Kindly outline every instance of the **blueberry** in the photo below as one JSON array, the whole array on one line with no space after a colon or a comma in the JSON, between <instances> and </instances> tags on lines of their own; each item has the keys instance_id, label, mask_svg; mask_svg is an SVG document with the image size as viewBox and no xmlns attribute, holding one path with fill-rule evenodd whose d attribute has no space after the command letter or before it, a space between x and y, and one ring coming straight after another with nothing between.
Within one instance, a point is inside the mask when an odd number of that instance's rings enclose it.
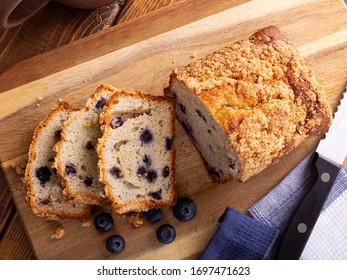
<instances>
[{"instance_id":1,"label":"blueberry","mask_svg":"<svg viewBox=\"0 0 347 280\"><path fill-rule=\"evenodd\" d=\"M106 105L107 101L104 97L100 97L102 98L96 103L95 108L99 110L100 110Z\"/></svg>"},{"instance_id":2,"label":"blueberry","mask_svg":"<svg viewBox=\"0 0 347 280\"><path fill-rule=\"evenodd\" d=\"M87 187L92 185L93 179L90 177L85 177L84 179L84 183Z\"/></svg>"},{"instance_id":3,"label":"blueberry","mask_svg":"<svg viewBox=\"0 0 347 280\"><path fill-rule=\"evenodd\" d=\"M150 156L146 154L143 158L143 162L148 166L150 166L152 164L152 160Z\"/></svg>"},{"instance_id":4,"label":"blueberry","mask_svg":"<svg viewBox=\"0 0 347 280\"><path fill-rule=\"evenodd\" d=\"M180 110L184 113L186 113L186 107L181 103L179 103Z\"/></svg>"},{"instance_id":5,"label":"blueberry","mask_svg":"<svg viewBox=\"0 0 347 280\"><path fill-rule=\"evenodd\" d=\"M124 239L122 236L118 235L112 235L108 237L106 241L106 247L109 252L114 253L119 253L124 250L126 244Z\"/></svg>"},{"instance_id":6,"label":"blueberry","mask_svg":"<svg viewBox=\"0 0 347 280\"><path fill-rule=\"evenodd\" d=\"M154 208L149 210L145 212L144 211L144 216L148 222L152 224L158 222L162 219L162 213L161 209L158 209Z\"/></svg>"},{"instance_id":7,"label":"blueberry","mask_svg":"<svg viewBox=\"0 0 347 280\"><path fill-rule=\"evenodd\" d=\"M51 202L51 199L49 198L45 198L47 199L40 199L39 201L42 205L46 205Z\"/></svg>"},{"instance_id":8,"label":"blueberry","mask_svg":"<svg viewBox=\"0 0 347 280\"><path fill-rule=\"evenodd\" d=\"M235 162L233 160L229 166L232 170L235 170L236 166Z\"/></svg>"},{"instance_id":9,"label":"blueberry","mask_svg":"<svg viewBox=\"0 0 347 280\"><path fill-rule=\"evenodd\" d=\"M170 151L172 146L172 139L168 137L166 137L165 140L165 147L167 151Z\"/></svg>"},{"instance_id":10,"label":"blueberry","mask_svg":"<svg viewBox=\"0 0 347 280\"><path fill-rule=\"evenodd\" d=\"M150 183L154 183L156 181L157 177L157 172L154 170L150 170L147 172L147 176L145 176L148 182Z\"/></svg>"},{"instance_id":11,"label":"blueberry","mask_svg":"<svg viewBox=\"0 0 347 280\"><path fill-rule=\"evenodd\" d=\"M149 192L148 195L157 200L161 200L162 198L162 189L158 190L160 191L153 192Z\"/></svg>"},{"instance_id":12,"label":"blueberry","mask_svg":"<svg viewBox=\"0 0 347 280\"><path fill-rule=\"evenodd\" d=\"M55 137L59 139L61 138L61 131L63 130L59 129L61 130L57 130L55 133Z\"/></svg>"},{"instance_id":13,"label":"blueberry","mask_svg":"<svg viewBox=\"0 0 347 280\"><path fill-rule=\"evenodd\" d=\"M146 128L146 129L143 130L140 136L140 139L142 143L147 144L151 142L152 142L153 138L153 136L150 130Z\"/></svg>"},{"instance_id":14,"label":"blueberry","mask_svg":"<svg viewBox=\"0 0 347 280\"><path fill-rule=\"evenodd\" d=\"M94 219L94 225L97 230L101 232L106 232L111 230L113 226L114 221L112 216L108 213L99 213Z\"/></svg>"},{"instance_id":15,"label":"blueberry","mask_svg":"<svg viewBox=\"0 0 347 280\"><path fill-rule=\"evenodd\" d=\"M40 183L42 186L50 180L51 173L50 169L46 166L43 166L35 170L35 175L40 181Z\"/></svg>"},{"instance_id":16,"label":"blueberry","mask_svg":"<svg viewBox=\"0 0 347 280\"><path fill-rule=\"evenodd\" d=\"M119 167L113 166L110 170L110 172L114 177L118 179L119 178L123 178L124 176L124 175L120 169Z\"/></svg>"},{"instance_id":17,"label":"blueberry","mask_svg":"<svg viewBox=\"0 0 347 280\"><path fill-rule=\"evenodd\" d=\"M196 205L191 199L187 198L183 197L185 198L179 198L175 206L173 206L173 213L176 218L180 221L185 222L192 220L196 215L197 210Z\"/></svg>"},{"instance_id":18,"label":"blueberry","mask_svg":"<svg viewBox=\"0 0 347 280\"><path fill-rule=\"evenodd\" d=\"M161 243L168 244L174 241L175 237L176 237L176 233L175 229L172 225L168 224L162 224L157 230L156 234L157 238Z\"/></svg>"},{"instance_id":19,"label":"blueberry","mask_svg":"<svg viewBox=\"0 0 347 280\"><path fill-rule=\"evenodd\" d=\"M165 179L166 178L169 176L170 172L168 165L167 167L166 165L162 171L162 175Z\"/></svg>"},{"instance_id":20,"label":"blueberry","mask_svg":"<svg viewBox=\"0 0 347 280\"><path fill-rule=\"evenodd\" d=\"M124 123L124 121L119 117L114 118L111 122L110 125L113 129L114 129L119 127L123 125Z\"/></svg>"},{"instance_id":21,"label":"blueberry","mask_svg":"<svg viewBox=\"0 0 347 280\"><path fill-rule=\"evenodd\" d=\"M94 148L94 145L92 141L88 141L86 145L86 149L90 150Z\"/></svg>"},{"instance_id":22,"label":"blueberry","mask_svg":"<svg viewBox=\"0 0 347 280\"><path fill-rule=\"evenodd\" d=\"M139 177L143 177L145 175L146 171L146 170L144 166L140 166L137 171L137 176Z\"/></svg>"},{"instance_id":23,"label":"blueberry","mask_svg":"<svg viewBox=\"0 0 347 280\"><path fill-rule=\"evenodd\" d=\"M197 109L196 111L200 118L201 118L207 123L206 119L203 114L202 114L200 110Z\"/></svg>"},{"instance_id":24,"label":"blueberry","mask_svg":"<svg viewBox=\"0 0 347 280\"><path fill-rule=\"evenodd\" d=\"M72 175L72 176L76 175L76 169L74 165L72 164L68 165L66 165L65 170L67 174L68 175Z\"/></svg>"}]
</instances>

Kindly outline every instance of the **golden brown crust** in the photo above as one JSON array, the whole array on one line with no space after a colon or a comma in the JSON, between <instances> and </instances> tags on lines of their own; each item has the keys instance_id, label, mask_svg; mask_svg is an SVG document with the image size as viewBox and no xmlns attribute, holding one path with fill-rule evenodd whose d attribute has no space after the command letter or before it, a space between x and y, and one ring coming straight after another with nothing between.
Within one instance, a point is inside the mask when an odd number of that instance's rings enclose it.
<instances>
[{"instance_id":1,"label":"golden brown crust","mask_svg":"<svg viewBox=\"0 0 347 280\"><path fill-rule=\"evenodd\" d=\"M33 189L34 182L30 172L33 168L33 166L36 156L36 147L39 135L49 122L53 119L54 115L61 111L66 112L72 112L76 110L69 104L65 102L61 102L52 109L46 117L35 129L31 144L29 148L28 159L28 165L27 163L24 179L27 186L27 190L26 201L36 215L43 218L52 220L63 219L77 219L82 220L88 217L90 213L90 207L86 205L82 212L77 213L63 213L55 211L52 209L42 209L38 204L34 198L35 196Z\"/></svg>"},{"instance_id":2,"label":"golden brown crust","mask_svg":"<svg viewBox=\"0 0 347 280\"><path fill-rule=\"evenodd\" d=\"M105 156L102 151L105 147L105 142L109 135L110 131L105 130L105 126L111 122L111 117L108 108L117 103L119 98L126 97L130 95L140 99L151 101L162 101L171 104L170 120L172 129L170 132L175 140L175 102L173 98L162 96L156 96L150 95L141 91L123 89L117 91L109 100L100 116L100 123L103 133L103 137L99 139L96 149L99 157L98 165L99 179L101 182L105 184L105 192L111 203L111 207L114 212L118 214L122 214L130 212L136 212L147 211L148 209L155 208L168 207L174 205L176 202L175 171L176 172L174 163L175 153L175 141L173 141L172 146L173 151L170 157L170 165L172 166L171 179L171 192L170 194L171 200L163 202L155 201L134 201L126 205L117 203L117 198L113 195L111 187L106 176L106 171L104 167L106 162Z\"/></svg>"},{"instance_id":3,"label":"golden brown crust","mask_svg":"<svg viewBox=\"0 0 347 280\"><path fill-rule=\"evenodd\" d=\"M296 50L275 26L270 26L253 34L249 39L236 42L190 64L184 68L174 69L170 79L170 87L174 78L199 98L222 128L229 139L229 143L235 151L241 164L236 178L242 181L259 172L292 150L310 135L316 135L326 132L332 120L332 112L326 100L323 90L318 84L312 71Z\"/></svg>"},{"instance_id":4,"label":"golden brown crust","mask_svg":"<svg viewBox=\"0 0 347 280\"><path fill-rule=\"evenodd\" d=\"M72 193L70 188L69 181L65 178L63 164L56 159L53 166L57 169L57 173L59 174L59 178L63 181L64 189L63 193L70 199L74 199L90 205L107 205L110 203L106 197L102 197L90 194L87 195L83 193ZM69 126L79 115L84 113L84 112L88 111L94 106L98 99L101 94L106 91L113 93L117 90L111 85L102 84L97 88L95 92L90 98L84 106L79 111L75 110L66 121L63 126ZM56 154L60 153L65 140L66 140L65 130L62 128L61 139L55 146L54 150Z\"/></svg>"}]
</instances>

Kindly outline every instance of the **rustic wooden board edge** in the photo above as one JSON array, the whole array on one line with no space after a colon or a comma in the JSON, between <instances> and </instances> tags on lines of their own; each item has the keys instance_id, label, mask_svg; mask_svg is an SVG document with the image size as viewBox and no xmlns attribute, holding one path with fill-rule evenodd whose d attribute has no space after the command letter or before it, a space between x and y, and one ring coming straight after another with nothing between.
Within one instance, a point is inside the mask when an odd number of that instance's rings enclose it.
<instances>
[{"instance_id":1,"label":"rustic wooden board edge","mask_svg":"<svg viewBox=\"0 0 347 280\"><path fill-rule=\"evenodd\" d=\"M113 51L136 43L157 35L179 27L191 22L250 1L246 0L216 1L200 0L197 6L195 1L186 0L174 4L161 9L120 24L98 33L79 40L72 43L47 52L38 56L28 59L12 67L0 75L0 93L65 69ZM52 61L56 56L65 57L67 49L69 53L70 60L65 60L60 64L53 64ZM182 16L183 13L185 15L184 20L167 20L168 17L174 19ZM85 45L93 44L93 48L85 48ZM136 30L136 37L131 35ZM114 38L122 39L115 42Z\"/></svg>"}]
</instances>

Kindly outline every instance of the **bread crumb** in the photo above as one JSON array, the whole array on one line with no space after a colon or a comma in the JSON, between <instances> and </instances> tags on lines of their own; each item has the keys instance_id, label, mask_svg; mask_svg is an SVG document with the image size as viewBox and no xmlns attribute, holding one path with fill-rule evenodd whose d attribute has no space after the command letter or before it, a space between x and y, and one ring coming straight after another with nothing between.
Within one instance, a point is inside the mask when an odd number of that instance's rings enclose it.
<instances>
[{"instance_id":1,"label":"bread crumb","mask_svg":"<svg viewBox=\"0 0 347 280\"><path fill-rule=\"evenodd\" d=\"M40 96L38 96L36 100L39 102L42 102L43 100L44 99Z\"/></svg>"},{"instance_id":2,"label":"bread crumb","mask_svg":"<svg viewBox=\"0 0 347 280\"><path fill-rule=\"evenodd\" d=\"M62 98L59 98L58 101L60 103L63 101Z\"/></svg>"},{"instance_id":3,"label":"bread crumb","mask_svg":"<svg viewBox=\"0 0 347 280\"><path fill-rule=\"evenodd\" d=\"M82 221L81 224L83 227L90 227L92 224L92 222L89 218L88 220Z\"/></svg>"},{"instance_id":4,"label":"bread crumb","mask_svg":"<svg viewBox=\"0 0 347 280\"><path fill-rule=\"evenodd\" d=\"M25 172L25 170L27 162L27 161L23 159L17 162L12 162L10 166L13 168L18 175L23 175Z\"/></svg>"},{"instance_id":5,"label":"bread crumb","mask_svg":"<svg viewBox=\"0 0 347 280\"><path fill-rule=\"evenodd\" d=\"M65 235L65 229L64 229L60 227L58 227L55 231L55 232L52 236L51 234L51 239L55 239L57 240L62 239Z\"/></svg>"},{"instance_id":6,"label":"bread crumb","mask_svg":"<svg viewBox=\"0 0 347 280\"><path fill-rule=\"evenodd\" d=\"M174 60L172 60L172 63L175 64L177 62Z\"/></svg>"},{"instance_id":7,"label":"bread crumb","mask_svg":"<svg viewBox=\"0 0 347 280\"><path fill-rule=\"evenodd\" d=\"M189 57L194 58L196 57L196 54L194 53Z\"/></svg>"},{"instance_id":8,"label":"bread crumb","mask_svg":"<svg viewBox=\"0 0 347 280\"><path fill-rule=\"evenodd\" d=\"M38 103L37 102L36 107L39 107L41 105Z\"/></svg>"}]
</instances>

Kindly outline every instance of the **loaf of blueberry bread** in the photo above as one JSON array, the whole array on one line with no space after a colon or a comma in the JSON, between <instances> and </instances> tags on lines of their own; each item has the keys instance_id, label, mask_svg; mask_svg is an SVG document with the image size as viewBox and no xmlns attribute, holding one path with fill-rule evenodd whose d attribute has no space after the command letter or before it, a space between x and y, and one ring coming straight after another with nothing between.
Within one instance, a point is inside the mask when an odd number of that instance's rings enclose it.
<instances>
[{"instance_id":1,"label":"loaf of blueberry bread","mask_svg":"<svg viewBox=\"0 0 347 280\"><path fill-rule=\"evenodd\" d=\"M99 174L99 178L105 185L105 192L111 203L112 209L118 214L146 211L152 208L159 208L173 205L176 200L174 159L175 159L174 139L175 135L175 103L173 98L153 96L138 91L124 90L119 90L111 97L100 116L101 127L104 135L99 139L97 147Z\"/></svg>"},{"instance_id":2,"label":"loaf of blueberry bread","mask_svg":"<svg viewBox=\"0 0 347 280\"><path fill-rule=\"evenodd\" d=\"M106 104L108 100L115 91L114 87L107 85L101 85L96 90L94 94L89 98L84 106L78 111L72 112L63 126L61 134L61 138L54 148L56 155L54 165L57 171L64 183L64 194L68 197L90 205L105 205L108 201L105 196L104 189L104 185L98 180L97 167L98 159L95 148L98 139L101 135L99 120L99 116L103 108Z\"/></svg>"},{"instance_id":3,"label":"loaf of blueberry bread","mask_svg":"<svg viewBox=\"0 0 347 280\"><path fill-rule=\"evenodd\" d=\"M166 93L176 95L177 107L177 117L192 139L205 161L210 175L216 181L225 181L235 178L242 182L258 173L287 154L307 138L312 135L318 135L327 131L332 119L332 113L327 101L323 90L317 82L313 72L294 47L275 26L269 26L252 35L249 39L238 41L197 60L185 67L173 70Z\"/></svg>"},{"instance_id":4,"label":"loaf of blueberry bread","mask_svg":"<svg viewBox=\"0 0 347 280\"><path fill-rule=\"evenodd\" d=\"M51 166L54 159L54 154L53 147L61 136L61 131L63 123L74 110L68 103L61 103L56 106L38 126L35 130L31 145L29 151L28 162L25 173L25 179L27 186L27 202L30 206L35 214L41 217L49 219L84 219L90 214L90 207L82 203L67 199L63 194L63 186L56 173L56 170Z\"/></svg>"}]
</instances>

